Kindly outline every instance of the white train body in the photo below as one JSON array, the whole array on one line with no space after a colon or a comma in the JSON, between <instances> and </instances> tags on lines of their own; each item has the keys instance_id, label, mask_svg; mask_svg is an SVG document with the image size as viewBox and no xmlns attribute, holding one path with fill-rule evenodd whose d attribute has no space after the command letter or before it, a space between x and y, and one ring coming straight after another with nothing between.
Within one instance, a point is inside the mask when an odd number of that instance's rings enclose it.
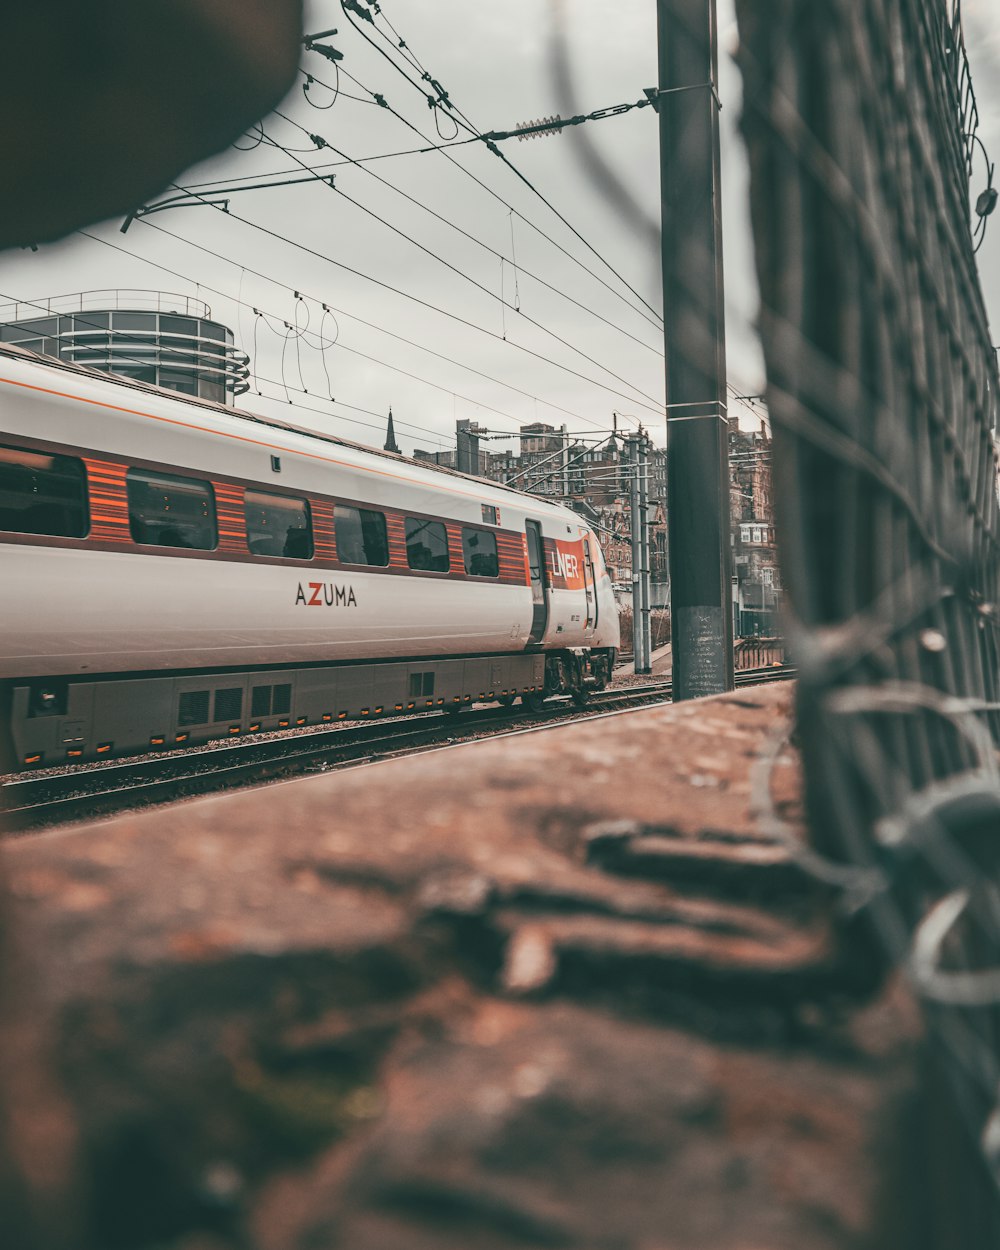
<instances>
[{"instance_id":1,"label":"white train body","mask_svg":"<svg viewBox=\"0 0 1000 1250\"><path fill-rule=\"evenodd\" d=\"M619 642L617 612L598 542L576 514L566 508L489 483L173 394L4 348L0 354L0 747L16 764L57 762L278 726L456 704L603 684ZM195 725L177 702L193 689L228 691L227 715ZM253 683L262 672L287 674L291 705L278 714L253 712L267 701ZM153 705L150 718L130 708L135 700Z\"/></svg>"}]
</instances>

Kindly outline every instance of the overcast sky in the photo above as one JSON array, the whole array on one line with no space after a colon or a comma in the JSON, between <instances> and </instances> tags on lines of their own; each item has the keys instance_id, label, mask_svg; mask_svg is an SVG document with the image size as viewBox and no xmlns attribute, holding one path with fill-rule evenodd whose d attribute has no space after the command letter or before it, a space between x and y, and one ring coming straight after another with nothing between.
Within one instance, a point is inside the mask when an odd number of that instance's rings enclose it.
<instances>
[{"instance_id":1,"label":"overcast sky","mask_svg":"<svg viewBox=\"0 0 1000 1250\"><path fill-rule=\"evenodd\" d=\"M455 419L468 416L499 436L537 419L597 437L618 411L624 429L642 421L662 445L662 342L646 304L660 308L658 261L646 227L658 214L657 117L646 107L587 127L629 201L631 219L596 192L579 159L573 133L503 145L513 162L601 255L590 253L524 184L478 143L452 149L453 160L495 192L493 196L437 152L403 156L335 169L338 192L318 183L230 195L231 216L205 205L157 213L121 234L115 221L53 246L0 258L0 297L28 300L99 288L153 289L202 297L254 360L254 388L241 405L364 442L381 444L390 404L402 450L452 446ZM492 7L458 0L383 0L383 13L451 99L481 130L506 129L561 110L550 69L554 0L510 0ZM347 23L335 0L310 0L306 30L340 29L331 41L344 55L338 98L319 85L337 83L335 66L315 54L305 54L302 67L318 79L306 98L298 85L280 110L306 130L274 117L265 122L265 134L294 152L292 159L265 142L248 151L231 151L186 173L184 186L286 171L338 157L316 151L305 130L359 159L426 145L346 75L378 94L435 142L441 142L427 102ZM655 80L655 0L562 0L579 107L584 111L637 99ZM748 233L745 164L738 138L739 78L730 57L737 38L731 0L719 0L729 381L743 394L763 389L762 365L753 325L756 300ZM1000 153L1000 22L993 0L965 0L966 26L986 148ZM979 254L995 325L1000 317L1000 225L994 223ZM537 226L598 276L587 273L537 232ZM235 214L293 242L285 243L235 219ZM985 163L974 179L973 195L986 183ZM602 261L607 260L634 290L632 294ZM387 55L394 50L365 27ZM456 133L441 117L443 138Z\"/></svg>"}]
</instances>

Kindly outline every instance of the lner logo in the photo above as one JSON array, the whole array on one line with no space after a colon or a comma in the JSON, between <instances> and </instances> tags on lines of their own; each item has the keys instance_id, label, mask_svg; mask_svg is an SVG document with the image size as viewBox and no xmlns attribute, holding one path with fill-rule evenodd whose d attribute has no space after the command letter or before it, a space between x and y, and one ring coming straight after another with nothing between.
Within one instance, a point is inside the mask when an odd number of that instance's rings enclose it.
<instances>
[{"instance_id":1,"label":"lner logo","mask_svg":"<svg viewBox=\"0 0 1000 1250\"><path fill-rule=\"evenodd\" d=\"M563 553L557 549L553 553L553 564L555 573L568 580L576 580L579 575L579 564L578 557L569 553Z\"/></svg>"}]
</instances>

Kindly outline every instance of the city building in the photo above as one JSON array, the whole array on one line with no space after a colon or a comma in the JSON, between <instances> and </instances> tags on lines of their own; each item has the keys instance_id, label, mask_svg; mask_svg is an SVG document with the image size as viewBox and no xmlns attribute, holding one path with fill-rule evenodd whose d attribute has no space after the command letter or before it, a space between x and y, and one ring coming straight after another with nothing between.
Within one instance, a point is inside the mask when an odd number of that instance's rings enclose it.
<instances>
[{"instance_id":1,"label":"city building","mask_svg":"<svg viewBox=\"0 0 1000 1250\"><path fill-rule=\"evenodd\" d=\"M622 602L631 596L633 569L631 533L631 475L628 438L616 430L602 439L586 443L570 440L565 428L536 422L520 426L516 445L478 454L480 475L530 493L564 499L597 533L612 582ZM757 429L745 432L733 418L729 428L731 529L734 625L735 636L780 635L781 588L773 512L770 430L762 419ZM652 607L669 606L669 563L666 502L667 480L667 451L647 445L646 466ZM429 452L417 450L414 458L457 467L457 451ZM458 438L474 438L478 450L480 437L488 434L472 422L459 423Z\"/></svg>"},{"instance_id":2,"label":"city building","mask_svg":"<svg viewBox=\"0 0 1000 1250\"><path fill-rule=\"evenodd\" d=\"M599 539L611 579L621 597L632 594L631 504L632 469L627 438L615 432L596 443L571 442L564 428L533 422L520 428L518 452L509 448L489 454L486 471L489 478L535 494L562 499L592 526ZM665 606L669 599L666 512L666 456L664 450L648 446L646 464L649 511L652 600L654 606Z\"/></svg>"},{"instance_id":3,"label":"city building","mask_svg":"<svg viewBox=\"0 0 1000 1250\"><path fill-rule=\"evenodd\" d=\"M737 636L761 635L776 636L781 632L779 614L781 594L772 494L772 451L770 434L763 419L756 431L741 431L735 418L731 418L729 438L730 458L730 502L733 566L734 630Z\"/></svg>"},{"instance_id":4,"label":"city building","mask_svg":"<svg viewBox=\"0 0 1000 1250\"><path fill-rule=\"evenodd\" d=\"M386 437L383 449L387 452L399 455L401 452L395 438L393 417L390 405L388 415Z\"/></svg>"},{"instance_id":5,"label":"city building","mask_svg":"<svg viewBox=\"0 0 1000 1250\"><path fill-rule=\"evenodd\" d=\"M455 450L431 452L421 449L415 449L412 458L419 462L431 463L454 469L456 465L456 454Z\"/></svg>"},{"instance_id":6,"label":"city building","mask_svg":"<svg viewBox=\"0 0 1000 1250\"><path fill-rule=\"evenodd\" d=\"M230 403L248 389L249 358L235 347L232 330L211 318L211 308L201 300L157 291L101 290L0 307L0 341L15 344L49 356L220 403Z\"/></svg>"}]
</instances>

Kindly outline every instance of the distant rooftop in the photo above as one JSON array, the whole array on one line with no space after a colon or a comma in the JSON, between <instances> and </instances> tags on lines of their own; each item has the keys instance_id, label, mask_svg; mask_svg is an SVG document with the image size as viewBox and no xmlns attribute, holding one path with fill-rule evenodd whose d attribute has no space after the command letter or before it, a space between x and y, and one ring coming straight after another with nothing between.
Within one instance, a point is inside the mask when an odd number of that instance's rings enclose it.
<instances>
[{"instance_id":1,"label":"distant rooftop","mask_svg":"<svg viewBox=\"0 0 1000 1250\"><path fill-rule=\"evenodd\" d=\"M66 314L91 310L125 310L173 313L200 319L211 319L211 307L202 300L175 293L133 289L97 289L0 305L0 323L35 318L47 314Z\"/></svg>"},{"instance_id":2,"label":"distant rooftop","mask_svg":"<svg viewBox=\"0 0 1000 1250\"><path fill-rule=\"evenodd\" d=\"M95 290L0 305L0 339L45 355L216 402L228 403L248 389L249 357L235 347L233 332L225 325L212 319L210 306L200 299L169 292L138 290Z\"/></svg>"}]
</instances>

